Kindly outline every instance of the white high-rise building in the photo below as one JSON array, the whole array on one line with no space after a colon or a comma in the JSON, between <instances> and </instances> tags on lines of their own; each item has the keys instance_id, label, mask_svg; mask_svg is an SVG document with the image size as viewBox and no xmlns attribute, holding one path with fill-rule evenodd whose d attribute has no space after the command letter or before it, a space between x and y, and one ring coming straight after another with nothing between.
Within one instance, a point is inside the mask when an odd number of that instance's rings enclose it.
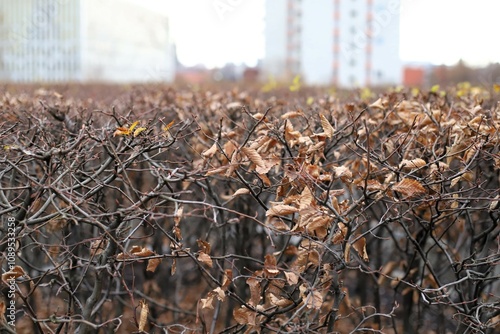
<instances>
[{"instance_id":1,"label":"white high-rise building","mask_svg":"<svg viewBox=\"0 0 500 334\"><path fill-rule=\"evenodd\" d=\"M175 74L175 52L170 33L167 14L153 11L135 2L126 0L0 0L0 81L21 82L63 82L67 81L86 82L147 82L172 81Z\"/></svg>"},{"instance_id":2,"label":"white high-rise building","mask_svg":"<svg viewBox=\"0 0 500 334\"><path fill-rule=\"evenodd\" d=\"M400 0L266 0L266 47L263 65L264 73L272 75L279 79L288 79L292 76L301 74L307 83L320 85L333 84L344 87L391 84L400 84L402 75L402 68L399 56L399 14Z\"/></svg>"}]
</instances>

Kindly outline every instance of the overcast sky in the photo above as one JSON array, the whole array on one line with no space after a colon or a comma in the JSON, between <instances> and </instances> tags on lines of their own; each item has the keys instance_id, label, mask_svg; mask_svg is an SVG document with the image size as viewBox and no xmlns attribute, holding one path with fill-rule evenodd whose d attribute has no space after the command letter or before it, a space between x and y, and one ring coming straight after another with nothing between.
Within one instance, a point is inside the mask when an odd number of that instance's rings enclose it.
<instances>
[{"instance_id":1,"label":"overcast sky","mask_svg":"<svg viewBox=\"0 0 500 334\"><path fill-rule=\"evenodd\" d=\"M400 23L400 54L403 62L430 62L436 64L454 64L461 58L471 65L483 65L489 62L500 62L500 44L498 40L499 29L496 23L500 14L500 0L402 0ZM222 66L227 62L244 63L255 65L258 59L264 57L264 0L137 0L143 3L147 2L150 7L168 11L171 19L172 30L175 37L179 59L184 65L192 65L203 62L207 67Z\"/></svg>"}]
</instances>

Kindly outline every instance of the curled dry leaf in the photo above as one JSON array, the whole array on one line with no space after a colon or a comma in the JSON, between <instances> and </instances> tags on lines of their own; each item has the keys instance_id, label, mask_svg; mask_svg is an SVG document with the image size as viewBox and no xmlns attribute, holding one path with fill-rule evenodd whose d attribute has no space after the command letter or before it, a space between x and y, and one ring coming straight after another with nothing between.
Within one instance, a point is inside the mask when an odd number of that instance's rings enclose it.
<instances>
[{"instance_id":1,"label":"curled dry leaf","mask_svg":"<svg viewBox=\"0 0 500 334\"><path fill-rule=\"evenodd\" d=\"M313 194L312 194L310 189L306 186L300 195L300 210L304 210L310 208L310 207L313 202Z\"/></svg>"},{"instance_id":2,"label":"curled dry leaf","mask_svg":"<svg viewBox=\"0 0 500 334\"><path fill-rule=\"evenodd\" d=\"M348 230L347 226L341 222L339 222L338 225L338 229L333 236L332 241L333 244L339 244L343 242L344 241L347 234Z\"/></svg>"},{"instance_id":3,"label":"curled dry leaf","mask_svg":"<svg viewBox=\"0 0 500 334\"><path fill-rule=\"evenodd\" d=\"M217 287L208 293L206 298L204 298L200 299L202 309L214 309L213 304L214 298L216 298L220 301L224 301L226 296L226 294L224 290L219 287Z\"/></svg>"},{"instance_id":4,"label":"curled dry leaf","mask_svg":"<svg viewBox=\"0 0 500 334\"><path fill-rule=\"evenodd\" d=\"M326 137L331 138L334 134L334 128L326 118L324 115L320 114L320 117L321 123L324 133Z\"/></svg>"},{"instance_id":5,"label":"curled dry leaf","mask_svg":"<svg viewBox=\"0 0 500 334\"><path fill-rule=\"evenodd\" d=\"M288 284L290 285L294 285L298 283L299 277L298 275L292 272L286 271L284 273Z\"/></svg>"},{"instance_id":6,"label":"curled dry leaf","mask_svg":"<svg viewBox=\"0 0 500 334\"><path fill-rule=\"evenodd\" d=\"M139 257L147 257L152 255L156 255L154 252L146 248L141 247L136 245L137 246L133 246L129 253L119 253L116 258L118 261L123 260Z\"/></svg>"},{"instance_id":7,"label":"curled dry leaf","mask_svg":"<svg viewBox=\"0 0 500 334\"><path fill-rule=\"evenodd\" d=\"M281 119L284 120L286 119L299 117L304 116L304 114L303 112L299 110L300 111L291 111L287 112L280 116Z\"/></svg>"},{"instance_id":8,"label":"curled dry leaf","mask_svg":"<svg viewBox=\"0 0 500 334\"><path fill-rule=\"evenodd\" d=\"M265 257L264 264L264 270L268 276L273 277L279 274L279 271L276 265L276 258L275 256L271 254L267 254Z\"/></svg>"},{"instance_id":9,"label":"curled dry leaf","mask_svg":"<svg viewBox=\"0 0 500 334\"><path fill-rule=\"evenodd\" d=\"M146 270L147 271L151 272L155 272L158 265L163 261L161 260L163 259L159 258L148 259L148 264Z\"/></svg>"},{"instance_id":10,"label":"curled dry leaf","mask_svg":"<svg viewBox=\"0 0 500 334\"><path fill-rule=\"evenodd\" d=\"M498 205L499 201L500 195L496 195L491 202L489 207L489 211L492 211L496 209Z\"/></svg>"},{"instance_id":11,"label":"curled dry leaf","mask_svg":"<svg viewBox=\"0 0 500 334\"><path fill-rule=\"evenodd\" d=\"M175 226L179 226L180 222L181 218L182 220L183 210L183 205L179 206L175 212L174 216L174 220Z\"/></svg>"},{"instance_id":12,"label":"curled dry leaf","mask_svg":"<svg viewBox=\"0 0 500 334\"><path fill-rule=\"evenodd\" d=\"M227 171L230 167L230 165L223 165L225 166L218 167L214 169L210 170L205 173L205 176L210 176L218 174L221 174L227 172Z\"/></svg>"},{"instance_id":13,"label":"curled dry leaf","mask_svg":"<svg viewBox=\"0 0 500 334\"><path fill-rule=\"evenodd\" d=\"M399 163L399 168L407 170L410 169L415 169L420 168L426 165L426 161L420 158L415 158L417 159L407 160L405 159L401 161L400 165Z\"/></svg>"},{"instance_id":14,"label":"curled dry leaf","mask_svg":"<svg viewBox=\"0 0 500 334\"><path fill-rule=\"evenodd\" d=\"M140 303L141 310L140 314L139 327L138 326L139 331L145 331L147 320L149 313L149 308L145 300L141 300Z\"/></svg>"},{"instance_id":15,"label":"curled dry leaf","mask_svg":"<svg viewBox=\"0 0 500 334\"><path fill-rule=\"evenodd\" d=\"M344 251L344 260L345 262L349 262L350 258L350 251L351 245L350 243L346 243Z\"/></svg>"},{"instance_id":16,"label":"curled dry leaf","mask_svg":"<svg viewBox=\"0 0 500 334\"><path fill-rule=\"evenodd\" d=\"M230 269L226 269L225 272L223 279L222 285L222 289L227 290L227 289L232 282L233 276L232 270Z\"/></svg>"},{"instance_id":17,"label":"curled dry leaf","mask_svg":"<svg viewBox=\"0 0 500 334\"><path fill-rule=\"evenodd\" d=\"M363 260L368 263L369 259L366 248L366 241L365 237L362 237L352 244L352 246Z\"/></svg>"},{"instance_id":18,"label":"curled dry leaf","mask_svg":"<svg viewBox=\"0 0 500 334\"><path fill-rule=\"evenodd\" d=\"M371 108L375 108L380 109L382 110L386 108L387 103L388 102L381 99L383 98L380 98L371 104L370 105Z\"/></svg>"},{"instance_id":19,"label":"curled dry leaf","mask_svg":"<svg viewBox=\"0 0 500 334\"><path fill-rule=\"evenodd\" d=\"M172 276L176 273L177 265L176 265L177 263L175 257L172 261L171 271L170 269L170 271Z\"/></svg>"},{"instance_id":20,"label":"curled dry leaf","mask_svg":"<svg viewBox=\"0 0 500 334\"><path fill-rule=\"evenodd\" d=\"M242 147L241 150L246 157L253 163L258 166L265 167L264 161L260 155L255 149L248 147Z\"/></svg>"},{"instance_id":21,"label":"curled dry leaf","mask_svg":"<svg viewBox=\"0 0 500 334\"><path fill-rule=\"evenodd\" d=\"M256 172L259 174L264 174L268 173L270 169L278 163L279 163L279 160L275 159L273 159L269 161L265 161L261 156L255 149L248 147L243 147L241 150L246 157L254 164L256 165Z\"/></svg>"},{"instance_id":22,"label":"curled dry leaf","mask_svg":"<svg viewBox=\"0 0 500 334\"><path fill-rule=\"evenodd\" d=\"M332 218L327 215L323 214L322 215L316 216L309 220L309 221L306 226L306 230L310 235L314 235L320 239L324 239L328 234L328 228L330 227L332 220Z\"/></svg>"},{"instance_id":23,"label":"curled dry leaf","mask_svg":"<svg viewBox=\"0 0 500 334\"><path fill-rule=\"evenodd\" d=\"M352 182L352 178L353 174L352 173L347 167L343 166L339 166L339 167L333 167L335 175L336 178L340 178L344 183L348 183Z\"/></svg>"},{"instance_id":24,"label":"curled dry leaf","mask_svg":"<svg viewBox=\"0 0 500 334\"><path fill-rule=\"evenodd\" d=\"M209 295L205 298L200 299L202 309L214 309L213 305L214 295L209 293Z\"/></svg>"},{"instance_id":25,"label":"curled dry leaf","mask_svg":"<svg viewBox=\"0 0 500 334\"><path fill-rule=\"evenodd\" d=\"M260 283L258 279L254 277L249 277L246 282L250 289L250 294L249 305L256 306L259 304L260 300L260 294L261 290Z\"/></svg>"},{"instance_id":26,"label":"curled dry leaf","mask_svg":"<svg viewBox=\"0 0 500 334\"><path fill-rule=\"evenodd\" d=\"M154 252L146 248L138 246L133 246L131 250L131 254L138 257L147 257L152 255L156 255Z\"/></svg>"},{"instance_id":27,"label":"curled dry leaf","mask_svg":"<svg viewBox=\"0 0 500 334\"><path fill-rule=\"evenodd\" d=\"M314 289L313 290L306 288L308 287L304 284L299 287L300 296L301 295L305 302L307 308L312 309L320 309L322 305L323 301L323 298L321 294L318 290Z\"/></svg>"},{"instance_id":28,"label":"curled dry leaf","mask_svg":"<svg viewBox=\"0 0 500 334\"><path fill-rule=\"evenodd\" d=\"M198 260L206 265L211 268L212 268L213 264L213 262L210 256L210 255L207 254L203 252L199 252L198 256Z\"/></svg>"},{"instance_id":29,"label":"curled dry leaf","mask_svg":"<svg viewBox=\"0 0 500 334\"><path fill-rule=\"evenodd\" d=\"M286 298L279 298L272 293L270 293L269 296L271 304L275 306L281 307L285 307L293 304L293 301L290 300Z\"/></svg>"},{"instance_id":30,"label":"curled dry leaf","mask_svg":"<svg viewBox=\"0 0 500 334\"><path fill-rule=\"evenodd\" d=\"M233 198L238 196L240 195L249 194L250 192L250 190L246 188L239 188L239 189L235 191L232 195Z\"/></svg>"},{"instance_id":31,"label":"curled dry leaf","mask_svg":"<svg viewBox=\"0 0 500 334\"><path fill-rule=\"evenodd\" d=\"M266 216L284 216L290 214L295 213L299 211L299 209L289 205L279 204L272 207L266 211Z\"/></svg>"},{"instance_id":32,"label":"curled dry leaf","mask_svg":"<svg viewBox=\"0 0 500 334\"><path fill-rule=\"evenodd\" d=\"M25 276L26 274L24 270L21 266L16 265L13 268L6 272L2 274L2 281L7 282L10 280Z\"/></svg>"},{"instance_id":33,"label":"curled dry leaf","mask_svg":"<svg viewBox=\"0 0 500 334\"><path fill-rule=\"evenodd\" d=\"M264 266L264 270L267 275L271 277L273 277L279 274L279 270L277 268L277 261L275 256L271 254L267 254L265 257Z\"/></svg>"},{"instance_id":34,"label":"curled dry leaf","mask_svg":"<svg viewBox=\"0 0 500 334\"><path fill-rule=\"evenodd\" d=\"M217 145L215 142L210 148L203 152L202 151L202 156L205 158L211 158L217 151Z\"/></svg>"},{"instance_id":35,"label":"curled dry leaf","mask_svg":"<svg viewBox=\"0 0 500 334\"><path fill-rule=\"evenodd\" d=\"M216 287L213 291L213 292L219 301L224 301L226 296L225 292L222 288L218 287Z\"/></svg>"},{"instance_id":36,"label":"curled dry leaf","mask_svg":"<svg viewBox=\"0 0 500 334\"><path fill-rule=\"evenodd\" d=\"M239 307L241 308L235 309L234 308L233 315L234 318L239 324L244 325L248 325L255 326L256 314L255 312L249 309L244 306Z\"/></svg>"},{"instance_id":37,"label":"curled dry leaf","mask_svg":"<svg viewBox=\"0 0 500 334\"><path fill-rule=\"evenodd\" d=\"M377 180L373 180L367 180L367 185L366 183L367 189L365 190L372 191L382 191L385 189L383 185ZM363 184L363 182L360 183Z\"/></svg>"},{"instance_id":38,"label":"curled dry leaf","mask_svg":"<svg viewBox=\"0 0 500 334\"><path fill-rule=\"evenodd\" d=\"M209 254L211 250L211 246L210 243L201 239L197 239L197 243L200 250L201 251L207 254Z\"/></svg>"}]
</instances>

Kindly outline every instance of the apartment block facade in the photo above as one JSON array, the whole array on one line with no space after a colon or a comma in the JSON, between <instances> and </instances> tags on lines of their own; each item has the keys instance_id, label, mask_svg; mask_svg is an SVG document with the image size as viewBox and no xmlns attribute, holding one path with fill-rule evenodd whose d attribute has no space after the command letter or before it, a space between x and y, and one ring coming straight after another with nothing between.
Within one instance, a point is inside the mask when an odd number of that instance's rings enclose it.
<instances>
[{"instance_id":1,"label":"apartment block facade","mask_svg":"<svg viewBox=\"0 0 500 334\"><path fill-rule=\"evenodd\" d=\"M264 73L285 80L298 74L302 75L308 84L327 85L332 84L343 87L353 87L401 83L402 67L399 55L399 0L266 0L265 56L263 63Z\"/></svg>"},{"instance_id":2,"label":"apartment block facade","mask_svg":"<svg viewBox=\"0 0 500 334\"><path fill-rule=\"evenodd\" d=\"M135 82L172 81L175 74L175 52L170 34L168 16L164 13L157 13L131 1L122 0L0 0L0 82Z\"/></svg>"}]
</instances>

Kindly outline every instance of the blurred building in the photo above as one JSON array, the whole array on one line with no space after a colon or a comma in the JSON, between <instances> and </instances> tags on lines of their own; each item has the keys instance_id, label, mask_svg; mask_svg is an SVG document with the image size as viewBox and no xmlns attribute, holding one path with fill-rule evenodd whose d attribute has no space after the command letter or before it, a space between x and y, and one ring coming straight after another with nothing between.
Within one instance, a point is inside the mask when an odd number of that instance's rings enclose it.
<instances>
[{"instance_id":1,"label":"blurred building","mask_svg":"<svg viewBox=\"0 0 500 334\"><path fill-rule=\"evenodd\" d=\"M402 67L399 55L399 0L266 0L265 58L263 64L264 74L272 75L279 80L287 80L298 74L302 75L308 84L334 84L346 87L370 85L399 84L402 79Z\"/></svg>"},{"instance_id":2,"label":"blurred building","mask_svg":"<svg viewBox=\"0 0 500 334\"><path fill-rule=\"evenodd\" d=\"M139 3L127 0L0 0L0 81L21 82L65 82L69 81L88 82L129 82L172 81L175 74L175 52L170 34L168 18L166 14L153 11L142 6Z\"/></svg>"}]
</instances>

